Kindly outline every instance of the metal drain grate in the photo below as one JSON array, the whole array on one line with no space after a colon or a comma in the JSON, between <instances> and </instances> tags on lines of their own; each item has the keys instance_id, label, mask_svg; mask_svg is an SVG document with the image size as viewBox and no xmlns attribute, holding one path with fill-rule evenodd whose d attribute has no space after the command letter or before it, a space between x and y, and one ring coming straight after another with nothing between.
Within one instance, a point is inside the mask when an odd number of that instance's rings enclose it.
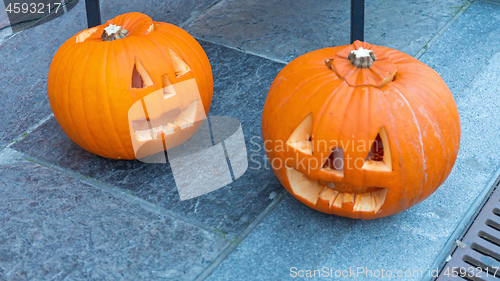
<instances>
[{"instance_id":1,"label":"metal drain grate","mask_svg":"<svg viewBox=\"0 0 500 281\"><path fill-rule=\"evenodd\" d=\"M441 271L436 281L456 280L479 281L487 281L491 280L500 281L500 187L499 189L500 179L496 179L489 197L472 222L469 228L461 238L457 240L455 249L450 258Z\"/></svg>"}]
</instances>

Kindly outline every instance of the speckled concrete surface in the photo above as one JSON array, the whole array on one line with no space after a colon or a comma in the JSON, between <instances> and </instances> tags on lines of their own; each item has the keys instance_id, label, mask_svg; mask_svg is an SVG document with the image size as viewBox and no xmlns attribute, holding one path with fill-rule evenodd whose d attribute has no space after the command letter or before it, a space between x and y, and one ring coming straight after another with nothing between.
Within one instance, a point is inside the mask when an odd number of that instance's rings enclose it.
<instances>
[{"instance_id":1,"label":"speckled concrete surface","mask_svg":"<svg viewBox=\"0 0 500 281\"><path fill-rule=\"evenodd\" d=\"M260 132L261 112L268 89L275 76L284 65L275 61L287 61L307 51L328 46L348 43L348 5L342 1L316 1L314 5L307 5L302 1L293 1L284 5L277 1L249 1L224 0L145 2L102 0L103 21L124 12L133 10L147 12L156 20L171 22L183 26L199 37L218 43L201 42L210 59L214 74L214 98L210 112L211 116L232 116L241 122L249 157L248 170L242 177L224 188L192 200L180 201L176 191L170 166L129 161L108 160L85 152L67 138L52 117L0 153L0 280L49 279L75 279L192 280L209 276L207 280L290 280L290 268L305 269L364 267L371 270L420 270L426 272L466 211L498 166L499 126L500 54L498 47L500 8L498 3L475 1L451 26L446 25L458 11L471 3L464 0L396 2L392 1L367 1L367 13L366 39L372 43L394 47L413 55L429 47L421 59L439 72L454 94L461 115L462 129L461 149L454 170L444 185L426 201L398 215L374 221L356 221L322 214L308 208L290 196L279 202L282 187L266 165ZM64 40L86 26L83 1L65 16L20 33L0 44L0 97L7 103L0 109L4 120L0 125L0 148L51 114L46 97L46 77L51 57ZM437 34L436 40L426 47L426 43ZM354 280L371 280L360 276ZM394 277L382 280L402 280Z\"/></svg>"},{"instance_id":2,"label":"speckled concrete surface","mask_svg":"<svg viewBox=\"0 0 500 281\"><path fill-rule=\"evenodd\" d=\"M3 120L0 124L0 147L4 145L51 113L47 98L46 86L48 69L52 58L56 51L65 40L86 27L84 12L84 4L82 0L80 4L67 14L52 21L17 34L0 45L0 80L4 84L0 88L0 97L3 101L4 107L9 110L2 111ZM49 36L53 30L58 30L57 36Z\"/></svg>"},{"instance_id":3,"label":"speckled concrete surface","mask_svg":"<svg viewBox=\"0 0 500 281\"><path fill-rule=\"evenodd\" d=\"M350 12L350 1L335 0L337 1L323 0L313 2L302 0L285 2L278 0L260 0L254 1L222 0L209 10L183 25L190 32L200 38L233 47L282 61L290 61L294 58L310 51L327 47L349 44ZM427 1L418 1L375 0L366 2L365 40L370 43L398 49L411 55L415 55L467 2L466 0Z\"/></svg>"},{"instance_id":4,"label":"speckled concrete surface","mask_svg":"<svg viewBox=\"0 0 500 281\"><path fill-rule=\"evenodd\" d=\"M168 22L176 25L180 25L190 18L196 16L219 0L198 0L194 1L178 0L150 0L134 1L112 0L101 0L101 7L102 21L104 22L121 14L129 12L139 12L147 14L155 21Z\"/></svg>"},{"instance_id":5,"label":"speckled concrete surface","mask_svg":"<svg viewBox=\"0 0 500 281\"><path fill-rule=\"evenodd\" d=\"M6 149L0 154L0 158L8 158L10 163L1 163L0 168L0 226L0 279L11 280L166 280L193 280L228 245L227 241L214 234L180 221L145 210L141 205L118 198L95 187L67 175L25 160L10 149Z\"/></svg>"}]
</instances>

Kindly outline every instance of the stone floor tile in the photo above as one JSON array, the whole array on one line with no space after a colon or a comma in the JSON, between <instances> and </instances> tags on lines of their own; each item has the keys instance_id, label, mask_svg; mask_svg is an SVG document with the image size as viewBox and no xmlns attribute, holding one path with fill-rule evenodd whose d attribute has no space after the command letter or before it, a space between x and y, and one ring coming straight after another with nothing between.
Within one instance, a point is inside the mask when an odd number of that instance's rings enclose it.
<instances>
[{"instance_id":1,"label":"stone floor tile","mask_svg":"<svg viewBox=\"0 0 500 281\"><path fill-rule=\"evenodd\" d=\"M229 243L216 234L178 220L146 210L138 202L129 202L72 177L34 163L20 160L19 153L7 148L0 153L0 231L0 279L13 280L59 280L66 279L113 280L192 280L219 255ZM10 164L1 163L1 159L10 159Z\"/></svg>"},{"instance_id":2,"label":"stone floor tile","mask_svg":"<svg viewBox=\"0 0 500 281\"><path fill-rule=\"evenodd\" d=\"M350 36L350 1L335 1L323 0L311 2L303 0L285 2L277 0L258 0L254 1L222 0L208 10L186 23L184 27L193 34L204 39L282 61L289 61L305 53L321 48L349 44ZM415 55L439 30L445 26L467 1L463 0L431 1L406 1L403 6L400 1L395 0L375 1L366 1L365 40L370 43L398 49L411 55Z\"/></svg>"}]
</instances>

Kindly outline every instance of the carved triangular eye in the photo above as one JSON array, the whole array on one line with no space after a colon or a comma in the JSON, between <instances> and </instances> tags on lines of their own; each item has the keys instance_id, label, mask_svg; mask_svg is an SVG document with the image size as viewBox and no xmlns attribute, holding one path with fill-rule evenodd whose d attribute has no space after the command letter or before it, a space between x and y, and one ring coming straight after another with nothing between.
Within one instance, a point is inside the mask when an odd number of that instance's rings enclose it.
<instances>
[{"instance_id":1,"label":"carved triangular eye","mask_svg":"<svg viewBox=\"0 0 500 281\"><path fill-rule=\"evenodd\" d=\"M338 176L343 176L344 170L344 156L343 149L341 148L334 148L329 155L329 156L325 161L322 167L322 170L324 170L330 173L332 173Z\"/></svg>"},{"instance_id":2,"label":"carved triangular eye","mask_svg":"<svg viewBox=\"0 0 500 281\"><path fill-rule=\"evenodd\" d=\"M289 138L287 142L288 145L304 153L312 155L312 142L311 138L312 134L312 114L309 114L296 128Z\"/></svg>"},{"instance_id":3,"label":"carved triangular eye","mask_svg":"<svg viewBox=\"0 0 500 281\"><path fill-rule=\"evenodd\" d=\"M164 96L164 99L168 99L168 98L173 96L177 94L176 93L174 87L172 83L169 79L167 75L162 75L162 84Z\"/></svg>"},{"instance_id":4,"label":"carved triangular eye","mask_svg":"<svg viewBox=\"0 0 500 281\"><path fill-rule=\"evenodd\" d=\"M132 73L131 88L143 88L148 87L153 85L153 82L151 78L143 66L141 62L137 59L135 59L135 62L134 67Z\"/></svg>"},{"instance_id":5,"label":"carved triangular eye","mask_svg":"<svg viewBox=\"0 0 500 281\"><path fill-rule=\"evenodd\" d=\"M189 66L187 64L179 55L172 50L173 49L168 48L168 49L172 62L176 77L182 76L183 75L191 70Z\"/></svg>"},{"instance_id":6,"label":"carved triangular eye","mask_svg":"<svg viewBox=\"0 0 500 281\"><path fill-rule=\"evenodd\" d=\"M375 139L372 143L364 164L362 168L368 170L381 171L392 171L392 165L391 156L387 134L384 127L382 127L377 135Z\"/></svg>"}]
</instances>

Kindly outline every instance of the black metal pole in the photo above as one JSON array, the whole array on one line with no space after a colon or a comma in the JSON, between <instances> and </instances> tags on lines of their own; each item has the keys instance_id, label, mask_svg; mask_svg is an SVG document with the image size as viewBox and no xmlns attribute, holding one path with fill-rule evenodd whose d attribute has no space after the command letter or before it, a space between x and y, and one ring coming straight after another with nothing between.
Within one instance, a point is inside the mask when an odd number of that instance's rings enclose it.
<instances>
[{"instance_id":1,"label":"black metal pole","mask_svg":"<svg viewBox=\"0 0 500 281\"><path fill-rule=\"evenodd\" d=\"M351 43L357 40L364 41L364 13L365 5L364 0L351 0Z\"/></svg>"},{"instance_id":2,"label":"black metal pole","mask_svg":"<svg viewBox=\"0 0 500 281\"><path fill-rule=\"evenodd\" d=\"M85 0L86 7L86 11L88 27L89 28L96 26L101 24L101 16L100 9L99 0Z\"/></svg>"}]
</instances>

